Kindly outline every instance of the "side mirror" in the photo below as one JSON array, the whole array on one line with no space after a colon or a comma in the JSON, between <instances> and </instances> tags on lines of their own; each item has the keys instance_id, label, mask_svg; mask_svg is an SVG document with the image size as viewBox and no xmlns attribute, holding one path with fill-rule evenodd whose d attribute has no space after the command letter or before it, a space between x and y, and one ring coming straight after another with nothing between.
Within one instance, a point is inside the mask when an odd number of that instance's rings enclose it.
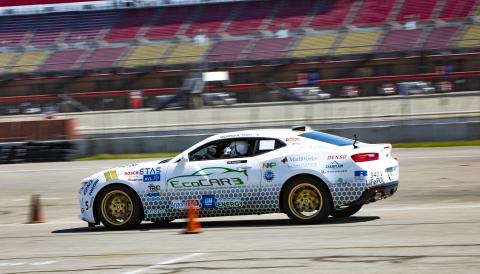
<instances>
[{"instance_id":1,"label":"side mirror","mask_svg":"<svg viewBox=\"0 0 480 274\"><path fill-rule=\"evenodd\" d=\"M188 154L183 154L180 159L179 163L185 163L189 161Z\"/></svg>"}]
</instances>

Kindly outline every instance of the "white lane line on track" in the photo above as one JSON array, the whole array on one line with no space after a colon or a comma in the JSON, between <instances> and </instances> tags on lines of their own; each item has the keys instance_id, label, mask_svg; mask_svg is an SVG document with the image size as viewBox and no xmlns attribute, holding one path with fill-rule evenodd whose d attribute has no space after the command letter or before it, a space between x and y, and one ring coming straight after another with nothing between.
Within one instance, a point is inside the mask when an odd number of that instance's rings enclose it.
<instances>
[{"instance_id":1,"label":"white lane line on track","mask_svg":"<svg viewBox=\"0 0 480 274\"><path fill-rule=\"evenodd\" d=\"M93 168L63 168L61 169L32 169L14 170L0 170L0 173L9 173L28 172L37 172L54 171L60 171L69 172L73 170L89 170Z\"/></svg>"},{"instance_id":2,"label":"white lane line on track","mask_svg":"<svg viewBox=\"0 0 480 274\"><path fill-rule=\"evenodd\" d=\"M476 208L480 208L480 204L464 204L466 205L461 205L441 206L429 206L409 207L402 207L382 208L365 208L365 211L402 211L423 210L433 210L454 209L461 209Z\"/></svg>"},{"instance_id":3,"label":"white lane line on track","mask_svg":"<svg viewBox=\"0 0 480 274\"><path fill-rule=\"evenodd\" d=\"M162 267L162 266L176 263L190 259L194 257L200 256L206 254L204 253L193 253L188 255L171 259L166 261L160 262L150 266L133 271L131 271L123 273L124 274L135 274L140 273L153 269Z\"/></svg>"},{"instance_id":4,"label":"white lane line on track","mask_svg":"<svg viewBox=\"0 0 480 274\"><path fill-rule=\"evenodd\" d=\"M446 155L448 156L443 155L439 155L437 156L420 156L402 157L398 157L399 160L408 159L435 159L452 158L480 158L480 155Z\"/></svg>"},{"instance_id":5,"label":"white lane line on track","mask_svg":"<svg viewBox=\"0 0 480 274\"><path fill-rule=\"evenodd\" d=\"M57 261L40 261L38 262L10 262L0 262L0 266L21 266L25 265L36 266L48 265L53 264L59 262Z\"/></svg>"},{"instance_id":6,"label":"white lane line on track","mask_svg":"<svg viewBox=\"0 0 480 274\"><path fill-rule=\"evenodd\" d=\"M31 227L38 226L52 225L65 224L87 224L81 221L47 221L49 222L31 224L25 223L14 223L4 224L0 224L0 227L18 227L18 226L22 227L31 226Z\"/></svg>"},{"instance_id":7,"label":"white lane line on track","mask_svg":"<svg viewBox=\"0 0 480 274\"><path fill-rule=\"evenodd\" d=\"M72 198L53 197L41 197L41 200L72 200ZM30 198L19 198L15 199L9 200L14 202L23 201L28 201L32 199Z\"/></svg>"}]
</instances>

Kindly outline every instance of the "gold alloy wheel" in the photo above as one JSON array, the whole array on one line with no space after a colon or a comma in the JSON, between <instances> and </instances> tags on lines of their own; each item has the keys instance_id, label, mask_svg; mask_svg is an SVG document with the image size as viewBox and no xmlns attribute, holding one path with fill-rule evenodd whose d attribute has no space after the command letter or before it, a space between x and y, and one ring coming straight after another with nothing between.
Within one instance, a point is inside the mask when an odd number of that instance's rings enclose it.
<instances>
[{"instance_id":1,"label":"gold alloy wheel","mask_svg":"<svg viewBox=\"0 0 480 274\"><path fill-rule=\"evenodd\" d=\"M288 199L288 203L291 210L294 215L301 219L310 219L318 215L322 208L323 204L323 198L321 193L318 188L310 183L301 183L297 185L290 191Z\"/></svg>"},{"instance_id":2,"label":"gold alloy wheel","mask_svg":"<svg viewBox=\"0 0 480 274\"><path fill-rule=\"evenodd\" d=\"M133 203L130 197L124 192L120 190L112 190L106 194L102 200L101 209L102 214L106 221L113 225L123 225L129 221L132 215L133 211Z\"/></svg>"}]
</instances>

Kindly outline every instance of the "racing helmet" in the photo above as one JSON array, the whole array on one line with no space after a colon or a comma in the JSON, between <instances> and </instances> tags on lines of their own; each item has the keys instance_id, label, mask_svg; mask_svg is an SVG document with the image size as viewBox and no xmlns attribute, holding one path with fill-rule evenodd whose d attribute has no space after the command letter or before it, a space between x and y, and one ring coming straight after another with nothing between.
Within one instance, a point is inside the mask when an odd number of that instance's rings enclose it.
<instances>
[{"instance_id":1,"label":"racing helmet","mask_svg":"<svg viewBox=\"0 0 480 274\"><path fill-rule=\"evenodd\" d=\"M231 143L230 144L230 145L224 149L224 155L227 155L231 157L236 157L246 155L248 151L249 145L246 141L235 141Z\"/></svg>"},{"instance_id":2,"label":"racing helmet","mask_svg":"<svg viewBox=\"0 0 480 274\"><path fill-rule=\"evenodd\" d=\"M212 156L216 155L217 151L216 147L212 146L208 147L207 148L207 154L212 155Z\"/></svg>"}]
</instances>

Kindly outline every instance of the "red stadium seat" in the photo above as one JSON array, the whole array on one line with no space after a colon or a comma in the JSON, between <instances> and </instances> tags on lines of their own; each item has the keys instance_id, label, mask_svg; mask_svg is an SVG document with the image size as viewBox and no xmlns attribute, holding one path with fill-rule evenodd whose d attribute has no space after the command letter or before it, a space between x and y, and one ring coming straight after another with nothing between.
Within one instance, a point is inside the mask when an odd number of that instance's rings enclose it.
<instances>
[{"instance_id":1,"label":"red stadium seat","mask_svg":"<svg viewBox=\"0 0 480 274\"><path fill-rule=\"evenodd\" d=\"M82 63L82 68L87 69L92 69L109 67L113 67L114 65L120 58L127 49L127 47L117 47L113 48L98 48L94 50L86 60Z\"/></svg>"},{"instance_id":2,"label":"red stadium seat","mask_svg":"<svg viewBox=\"0 0 480 274\"><path fill-rule=\"evenodd\" d=\"M65 50L61 51L58 51L51 54L43 64L39 67L38 71L56 71L69 70L73 68L73 67L85 51L83 50Z\"/></svg>"},{"instance_id":3,"label":"red stadium seat","mask_svg":"<svg viewBox=\"0 0 480 274\"><path fill-rule=\"evenodd\" d=\"M155 11L154 9L141 9L139 10L129 10L124 12L120 15L119 20L110 30L105 36L105 40L109 42L123 42L133 40L135 39L137 34L142 27L151 17Z\"/></svg>"},{"instance_id":4,"label":"red stadium seat","mask_svg":"<svg viewBox=\"0 0 480 274\"><path fill-rule=\"evenodd\" d=\"M250 42L249 40L236 40L234 41L221 41L215 44L212 48L207 58L208 62L219 62L232 61L236 61L245 49L246 49Z\"/></svg>"},{"instance_id":5,"label":"red stadium seat","mask_svg":"<svg viewBox=\"0 0 480 274\"><path fill-rule=\"evenodd\" d=\"M357 13L356 17L351 24L358 26L363 26L383 24L386 20L390 13L395 2L394 0L364 0L362 5Z\"/></svg>"},{"instance_id":6,"label":"red stadium seat","mask_svg":"<svg viewBox=\"0 0 480 274\"><path fill-rule=\"evenodd\" d=\"M288 47L294 39L292 38L265 38L267 39L262 39L257 42L251 52L247 57L247 59L252 60L265 60L278 59L284 56L286 52Z\"/></svg>"},{"instance_id":7,"label":"red stadium seat","mask_svg":"<svg viewBox=\"0 0 480 274\"><path fill-rule=\"evenodd\" d=\"M354 2L353 0L339 0L337 1L332 1L332 3L328 3L325 1L324 5L316 15L315 14L313 20L310 24L311 27L315 29L335 28L342 25L347 15L350 11L351 7Z\"/></svg>"}]
</instances>

